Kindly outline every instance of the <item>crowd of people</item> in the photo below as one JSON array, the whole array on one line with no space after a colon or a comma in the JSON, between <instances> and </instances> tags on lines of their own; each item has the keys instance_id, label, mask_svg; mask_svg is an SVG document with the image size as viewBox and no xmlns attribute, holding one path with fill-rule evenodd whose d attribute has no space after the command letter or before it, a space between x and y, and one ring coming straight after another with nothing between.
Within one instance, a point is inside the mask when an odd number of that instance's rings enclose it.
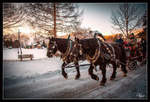
<instances>
[{"instance_id":1,"label":"crowd of people","mask_svg":"<svg viewBox=\"0 0 150 102\"><path fill-rule=\"evenodd\" d=\"M131 52L131 57L135 57L138 50L139 51L140 50L141 51L143 55L141 55L145 57L146 55L146 42L142 37L138 43L136 36L135 38L134 32L133 34L132 32L129 36L129 38L125 40L122 39L121 35L117 35L117 37L115 41L117 43L121 44L126 47L128 47Z\"/></svg>"},{"instance_id":2,"label":"crowd of people","mask_svg":"<svg viewBox=\"0 0 150 102\"><path fill-rule=\"evenodd\" d=\"M146 56L146 41L143 37L139 38L141 40L137 40L137 39L134 34L135 33L131 33L128 38L124 39L122 38L122 34L116 35L116 37L114 41L117 43L121 44L122 45L130 51L130 57L133 57L140 56L140 55L138 55L140 51L141 53L141 57L142 55L144 59ZM99 36L101 40L105 41L106 40L102 34L102 33L96 31L94 34L94 38L95 37L99 38ZM91 32L92 31L88 32L91 33Z\"/></svg>"},{"instance_id":3,"label":"crowd of people","mask_svg":"<svg viewBox=\"0 0 150 102\"><path fill-rule=\"evenodd\" d=\"M120 44L129 49L127 50L130 50L131 54L130 53L130 57L134 57L137 56L138 53L136 52L140 52L138 51L142 52L142 55L145 59L146 55L146 41L142 36L139 41L138 39L137 41L137 39L134 34L135 33L131 33L128 38L124 39L122 38L122 34L116 35L116 39L114 40L115 42ZM94 31L89 31L89 35L90 34L94 35L94 37L96 37L104 41L106 40L102 34L103 33L101 33L97 31L94 32L94 34L92 34L93 32Z\"/></svg>"}]
</instances>

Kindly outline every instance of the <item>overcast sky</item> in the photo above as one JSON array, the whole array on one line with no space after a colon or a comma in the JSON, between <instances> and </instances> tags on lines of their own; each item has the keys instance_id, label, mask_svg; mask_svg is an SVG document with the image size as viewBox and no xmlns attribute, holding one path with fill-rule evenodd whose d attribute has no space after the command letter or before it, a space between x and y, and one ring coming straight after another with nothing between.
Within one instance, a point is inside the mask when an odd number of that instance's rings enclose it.
<instances>
[{"instance_id":1,"label":"overcast sky","mask_svg":"<svg viewBox=\"0 0 150 102\"><path fill-rule=\"evenodd\" d=\"M82 18L82 22L81 26L87 28L89 27L93 29L91 30L97 30L105 35L111 34L114 33L118 33L112 29L113 24L112 26L111 20L112 10L115 11L119 10L118 9L119 4L122 4L120 3L78 3L80 9L84 10L84 12ZM139 8L140 8L139 13L140 14L142 14L145 10L146 8L147 10L147 6L146 3L132 3Z\"/></svg>"}]
</instances>

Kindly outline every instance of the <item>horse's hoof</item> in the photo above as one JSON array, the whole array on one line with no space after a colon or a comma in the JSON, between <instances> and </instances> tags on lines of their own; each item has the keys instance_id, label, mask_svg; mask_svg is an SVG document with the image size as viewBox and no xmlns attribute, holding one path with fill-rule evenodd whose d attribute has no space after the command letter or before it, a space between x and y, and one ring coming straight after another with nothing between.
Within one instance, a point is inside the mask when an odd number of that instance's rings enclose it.
<instances>
[{"instance_id":1,"label":"horse's hoof","mask_svg":"<svg viewBox=\"0 0 150 102\"><path fill-rule=\"evenodd\" d=\"M80 78L75 78L75 80L78 80Z\"/></svg>"},{"instance_id":2,"label":"horse's hoof","mask_svg":"<svg viewBox=\"0 0 150 102\"><path fill-rule=\"evenodd\" d=\"M66 75L64 75L64 78L67 79L69 77Z\"/></svg>"},{"instance_id":3,"label":"horse's hoof","mask_svg":"<svg viewBox=\"0 0 150 102\"><path fill-rule=\"evenodd\" d=\"M110 80L114 80L116 78L112 78L111 76Z\"/></svg>"},{"instance_id":4,"label":"horse's hoof","mask_svg":"<svg viewBox=\"0 0 150 102\"><path fill-rule=\"evenodd\" d=\"M62 73L62 75L66 80L68 77L67 73Z\"/></svg>"},{"instance_id":5,"label":"horse's hoof","mask_svg":"<svg viewBox=\"0 0 150 102\"><path fill-rule=\"evenodd\" d=\"M66 77L63 78L68 79L67 75Z\"/></svg>"},{"instance_id":6,"label":"horse's hoof","mask_svg":"<svg viewBox=\"0 0 150 102\"><path fill-rule=\"evenodd\" d=\"M80 78L80 76L76 76L75 79L76 80Z\"/></svg>"},{"instance_id":7,"label":"horse's hoof","mask_svg":"<svg viewBox=\"0 0 150 102\"><path fill-rule=\"evenodd\" d=\"M127 74L124 74L124 77L127 77Z\"/></svg>"},{"instance_id":8,"label":"horse's hoof","mask_svg":"<svg viewBox=\"0 0 150 102\"><path fill-rule=\"evenodd\" d=\"M101 86L105 86L105 83L101 82L100 85Z\"/></svg>"},{"instance_id":9,"label":"horse's hoof","mask_svg":"<svg viewBox=\"0 0 150 102\"><path fill-rule=\"evenodd\" d=\"M98 78L96 75L92 75L94 76L91 76L91 78L97 81L99 80L99 76Z\"/></svg>"},{"instance_id":10,"label":"horse's hoof","mask_svg":"<svg viewBox=\"0 0 150 102\"><path fill-rule=\"evenodd\" d=\"M97 76L96 78L97 82L99 79Z\"/></svg>"}]
</instances>

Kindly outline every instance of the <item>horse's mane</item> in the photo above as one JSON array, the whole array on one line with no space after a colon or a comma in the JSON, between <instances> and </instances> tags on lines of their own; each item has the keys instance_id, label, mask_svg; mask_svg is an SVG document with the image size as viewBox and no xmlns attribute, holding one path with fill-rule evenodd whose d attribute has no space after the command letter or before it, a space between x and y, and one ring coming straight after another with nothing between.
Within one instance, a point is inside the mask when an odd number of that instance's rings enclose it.
<instances>
[{"instance_id":1,"label":"horse's mane","mask_svg":"<svg viewBox=\"0 0 150 102\"><path fill-rule=\"evenodd\" d=\"M67 41L67 39L63 38L53 38L56 40L63 41Z\"/></svg>"},{"instance_id":2,"label":"horse's mane","mask_svg":"<svg viewBox=\"0 0 150 102\"><path fill-rule=\"evenodd\" d=\"M62 38L54 38L54 40L59 44L68 46L67 45L67 41L69 40Z\"/></svg>"}]
</instances>

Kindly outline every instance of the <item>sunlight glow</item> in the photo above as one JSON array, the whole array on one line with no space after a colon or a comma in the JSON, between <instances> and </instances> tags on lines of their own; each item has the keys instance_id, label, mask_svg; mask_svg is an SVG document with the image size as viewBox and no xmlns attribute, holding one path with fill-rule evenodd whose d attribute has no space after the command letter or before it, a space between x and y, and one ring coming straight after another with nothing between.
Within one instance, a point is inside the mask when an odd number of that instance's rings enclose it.
<instances>
[{"instance_id":1,"label":"sunlight glow","mask_svg":"<svg viewBox=\"0 0 150 102\"><path fill-rule=\"evenodd\" d=\"M66 33L62 32L57 32L57 35L60 36L66 35Z\"/></svg>"},{"instance_id":2,"label":"sunlight glow","mask_svg":"<svg viewBox=\"0 0 150 102\"><path fill-rule=\"evenodd\" d=\"M19 27L19 29L21 33L29 34L33 31L30 30L32 29L27 26L23 27Z\"/></svg>"}]
</instances>

